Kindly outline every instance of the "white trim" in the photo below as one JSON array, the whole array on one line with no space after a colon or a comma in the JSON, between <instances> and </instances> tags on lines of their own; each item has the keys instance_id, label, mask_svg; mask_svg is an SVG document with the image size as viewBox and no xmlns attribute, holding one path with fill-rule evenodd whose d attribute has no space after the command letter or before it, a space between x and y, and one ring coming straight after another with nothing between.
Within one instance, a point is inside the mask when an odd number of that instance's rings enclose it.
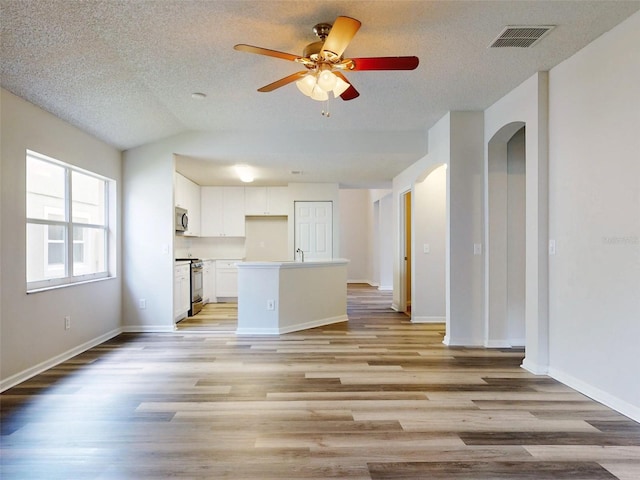
<instances>
[{"instance_id":1,"label":"white trim","mask_svg":"<svg viewBox=\"0 0 640 480\"><path fill-rule=\"evenodd\" d=\"M393 291L393 286L391 285L380 285L379 287L378 285L378 290L381 291Z\"/></svg>"},{"instance_id":2,"label":"white trim","mask_svg":"<svg viewBox=\"0 0 640 480\"><path fill-rule=\"evenodd\" d=\"M175 324L170 326L164 325L143 325L123 326L121 329L123 333L172 333L176 331L176 328Z\"/></svg>"},{"instance_id":3,"label":"white trim","mask_svg":"<svg viewBox=\"0 0 640 480\"><path fill-rule=\"evenodd\" d=\"M548 366L540 365L534 363L527 359L526 355L520 367L536 375L548 375Z\"/></svg>"},{"instance_id":4,"label":"white trim","mask_svg":"<svg viewBox=\"0 0 640 480\"><path fill-rule=\"evenodd\" d=\"M15 374L5 379L0 382L0 393L19 384L39 374L64 362L84 352L113 338L122 333L122 329L118 328L111 331L82 344L31 367Z\"/></svg>"},{"instance_id":5,"label":"white trim","mask_svg":"<svg viewBox=\"0 0 640 480\"><path fill-rule=\"evenodd\" d=\"M340 315L338 316L325 318L323 319L319 319L297 324L278 328L238 328L235 333L238 335L276 335L289 333L323 326L348 321L347 315Z\"/></svg>"},{"instance_id":6,"label":"white trim","mask_svg":"<svg viewBox=\"0 0 640 480\"><path fill-rule=\"evenodd\" d=\"M411 322L414 323L445 323L446 321L446 317L444 316L417 316L411 318Z\"/></svg>"},{"instance_id":7,"label":"white trim","mask_svg":"<svg viewBox=\"0 0 640 480\"><path fill-rule=\"evenodd\" d=\"M362 280L354 279L347 279L347 284L366 284L373 287L378 286L368 280L360 279Z\"/></svg>"},{"instance_id":8,"label":"white trim","mask_svg":"<svg viewBox=\"0 0 640 480\"><path fill-rule=\"evenodd\" d=\"M560 370L550 367L548 370L548 375L556 380L601 403L632 419L637 422L640 422L640 407L619 398Z\"/></svg>"},{"instance_id":9,"label":"white trim","mask_svg":"<svg viewBox=\"0 0 640 480\"><path fill-rule=\"evenodd\" d=\"M478 340L471 338L461 338L453 340L449 334L446 334L443 340L443 344L450 346L458 346L479 347L483 347L484 344L482 340Z\"/></svg>"},{"instance_id":10,"label":"white trim","mask_svg":"<svg viewBox=\"0 0 640 480\"><path fill-rule=\"evenodd\" d=\"M487 339L484 343L484 347L487 348L511 348L512 346L511 342L507 340L502 339L504 340L495 339L491 340Z\"/></svg>"}]
</instances>

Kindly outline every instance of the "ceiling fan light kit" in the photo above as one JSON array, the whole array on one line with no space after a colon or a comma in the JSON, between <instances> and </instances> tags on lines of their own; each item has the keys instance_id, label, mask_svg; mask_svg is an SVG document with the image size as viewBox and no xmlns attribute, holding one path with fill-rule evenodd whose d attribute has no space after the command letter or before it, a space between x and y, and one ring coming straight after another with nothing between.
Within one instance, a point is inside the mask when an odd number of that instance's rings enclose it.
<instances>
[{"instance_id":1,"label":"ceiling fan light kit","mask_svg":"<svg viewBox=\"0 0 640 480\"><path fill-rule=\"evenodd\" d=\"M393 57L343 58L343 53L359 29L361 24L358 20L349 17L339 16L333 24L319 23L313 27L313 31L320 40L306 46L301 57L300 56L245 44L234 45L236 50L278 58L299 63L306 67L307 71L297 72L258 89L259 92L269 92L293 82L303 94L317 101L327 101L330 93L345 100L351 100L358 97L359 93L340 71L389 70L412 70L418 67L419 60L417 56Z\"/></svg>"}]
</instances>

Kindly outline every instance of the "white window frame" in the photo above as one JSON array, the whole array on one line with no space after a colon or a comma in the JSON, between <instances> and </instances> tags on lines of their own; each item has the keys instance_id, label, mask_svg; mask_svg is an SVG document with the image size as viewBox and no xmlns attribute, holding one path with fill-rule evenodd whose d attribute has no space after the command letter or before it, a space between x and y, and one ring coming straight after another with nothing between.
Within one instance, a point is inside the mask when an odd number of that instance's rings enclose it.
<instances>
[{"instance_id":1,"label":"white window frame","mask_svg":"<svg viewBox=\"0 0 640 480\"><path fill-rule=\"evenodd\" d=\"M109 238L111 231L109 210L110 202L109 196L112 189L110 185L114 180L43 155L33 151L27 150L27 157L32 157L38 160L50 163L63 168L65 185L64 211L58 210L57 214L63 214L64 221L36 218L26 218L26 229L28 225L61 226L65 229L65 240L66 246L64 262L64 275L56 278L48 278L35 281L27 282L27 293L112 277L109 270L111 250ZM74 171L97 179L104 182L104 195L103 204L105 210L103 214L104 225L85 222L73 221L72 175ZM74 266L74 228L89 228L103 231L104 259L104 267L103 271L87 274L74 274ZM47 249L49 241L45 238L43 247Z\"/></svg>"}]
</instances>

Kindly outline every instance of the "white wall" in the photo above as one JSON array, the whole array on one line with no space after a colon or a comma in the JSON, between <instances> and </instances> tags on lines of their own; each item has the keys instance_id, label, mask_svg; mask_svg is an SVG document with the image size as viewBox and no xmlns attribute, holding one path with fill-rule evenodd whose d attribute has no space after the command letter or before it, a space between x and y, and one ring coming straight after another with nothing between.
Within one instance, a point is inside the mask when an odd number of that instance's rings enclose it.
<instances>
[{"instance_id":1,"label":"white wall","mask_svg":"<svg viewBox=\"0 0 640 480\"><path fill-rule=\"evenodd\" d=\"M123 190L125 206L123 217L125 251L123 261L124 276L123 295L123 329L133 331L173 331L173 325L174 229L174 199L173 195L174 173L174 156L160 143L129 150L124 153L123 172ZM146 309L139 309L140 299L145 299Z\"/></svg>"},{"instance_id":2,"label":"white wall","mask_svg":"<svg viewBox=\"0 0 640 480\"><path fill-rule=\"evenodd\" d=\"M447 175L448 271L447 331L444 342L449 345L482 345L484 338L483 297L484 297L483 268L483 119L482 112L450 112L450 156ZM479 244L481 249L480 254L474 254L474 244Z\"/></svg>"},{"instance_id":3,"label":"white wall","mask_svg":"<svg viewBox=\"0 0 640 480\"><path fill-rule=\"evenodd\" d=\"M1 188L1 297L0 316L1 346L0 350L1 380L0 389L5 389L37 373L119 333L121 306L121 271L120 210L122 192L121 155L119 151L3 89L1 93L1 163L2 167ZM113 179L117 182L117 205L115 218L116 252L115 278L34 293L26 295L26 232L25 225L26 203L26 149L32 150ZM64 330L64 318L71 315L71 330Z\"/></svg>"},{"instance_id":4,"label":"white wall","mask_svg":"<svg viewBox=\"0 0 640 480\"><path fill-rule=\"evenodd\" d=\"M393 222L393 193L385 191L384 195L373 198L374 204L378 205L377 216L377 228L375 232L377 243L377 248L374 252L378 269L378 274L374 281L380 290L393 290L393 266L394 260L393 241L394 237Z\"/></svg>"},{"instance_id":5,"label":"white wall","mask_svg":"<svg viewBox=\"0 0 640 480\"><path fill-rule=\"evenodd\" d=\"M341 256L350 260L347 269L347 279L349 283L371 283L373 276L372 267L374 231L373 226L373 211L368 189L339 189L340 211L340 246Z\"/></svg>"},{"instance_id":6,"label":"white wall","mask_svg":"<svg viewBox=\"0 0 640 480\"><path fill-rule=\"evenodd\" d=\"M412 307L412 322L445 322L446 312L445 304L446 290L446 173L446 166L442 165L434 170L422 181L414 183L413 234L415 246L413 255L414 259L414 283Z\"/></svg>"},{"instance_id":7,"label":"white wall","mask_svg":"<svg viewBox=\"0 0 640 480\"><path fill-rule=\"evenodd\" d=\"M246 254L238 258L245 257L247 261L285 261L288 257L288 217L284 216L253 216L251 217L246 217L245 228L246 233L245 242Z\"/></svg>"},{"instance_id":8,"label":"white wall","mask_svg":"<svg viewBox=\"0 0 640 480\"><path fill-rule=\"evenodd\" d=\"M640 68L640 12L636 14L551 71L549 76L550 238L555 240L557 253L550 258L550 374L640 421L640 390L638 350L640 343Z\"/></svg>"}]
</instances>

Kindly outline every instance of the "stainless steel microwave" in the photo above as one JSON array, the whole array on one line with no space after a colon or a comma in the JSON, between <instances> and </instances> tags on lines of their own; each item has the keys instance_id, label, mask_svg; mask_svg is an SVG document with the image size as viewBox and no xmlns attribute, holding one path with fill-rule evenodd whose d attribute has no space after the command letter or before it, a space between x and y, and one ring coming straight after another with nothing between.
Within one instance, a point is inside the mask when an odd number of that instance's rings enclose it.
<instances>
[{"instance_id":1,"label":"stainless steel microwave","mask_svg":"<svg viewBox=\"0 0 640 480\"><path fill-rule=\"evenodd\" d=\"M179 232L183 232L188 230L188 212L185 208L175 207L175 230Z\"/></svg>"}]
</instances>

